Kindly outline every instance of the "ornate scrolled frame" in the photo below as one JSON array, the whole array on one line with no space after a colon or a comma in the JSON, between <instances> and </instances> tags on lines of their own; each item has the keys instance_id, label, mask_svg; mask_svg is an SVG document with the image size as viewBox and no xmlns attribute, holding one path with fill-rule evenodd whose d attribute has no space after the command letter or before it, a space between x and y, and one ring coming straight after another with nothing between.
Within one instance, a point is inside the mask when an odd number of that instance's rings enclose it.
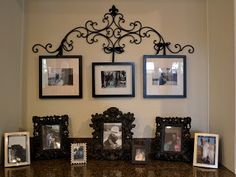
<instances>
[{"instance_id":1,"label":"ornate scrolled frame","mask_svg":"<svg viewBox=\"0 0 236 177\"><path fill-rule=\"evenodd\" d=\"M184 118L178 117L166 117L164 118L160 117L156 117L156 135L154 143L154 151L153 149L155 159L165 160L174 161L179 161L192 162L193 156L193 142L191 139L190 131L191 125L191 118L189 117L182 117ZM181 127L182 134L181 141L181 152L167 152L163 150L164 144L165 128L166 126Z\"/></svg>"},{"instance_id":2,"label":"ornate scrolled frame","mask_svg":"<svg viewBox=\"0 0 236 177\"><path fill-rule=\"evenodd\" d=\"M110 108L103 112L103 114L99 114L97 113L93 115L91 120L92 122L93 123L89 125L94 129L94 132L92 133L93 137L92 147L92 157L96 159L118 160L129 160L131 159L132 151L132 138L133 132L130 131L136 126L132 123L135 119L134 114L129 112L127 113L122 113L118 108L114 107L110 107ZM122 149L118 150L107 150L103 149L103 139L104 123L122 123Z\"/></svg>"},{"instance_id":3,"label":"ornate scrolled frame","mask_svg":"<svg viewBox=\"0 0 236 177\"><path fill-rule=\"evenodd\" d=\"M158 31L153 28L148 26L144 26L140 21L135 21L131 22L127 25L123 14L113 5L109 12L104 14L101 27L98 26L98 23L91 20L86 21L84 26L80 26L75 28L68 32L65 36L61 41L59 46L55 50L52 43L47 43L46 45L40 44L36 44L31 48L34 53L39 53L39 48L43 48L47 53L54 54L58 56L63 56L63 52L71 52L74 48L74 38L84 38L88 44L92 44L97 43L101 38L102 42L103 51L107 54L112 54L112 62L115 62L115 54L119 54L123 53L127 42L138 45L142 42L144 38L149 38L153 35L155 37L153 41L153 47L157 54L161 53L165 56L168 51L173 54L177 54L184 50L184 49L188 49L188 53L193 53L195 48L191 45L187 45L181 46L180 44L176 44L175 43L173 47L170 42L166 42L163 37Z\"/></svg>"},{"instance_id":4,"label":"ornate scrolled frame","mask_svg":"<svg viewBox=\"0 0 236 177\"><path fill-rule=\"evenodd\" d=\"M64 115L58 116L59 115L55 115L53 116L42 116L44 117L33 116L33 121L34 129L33 136L34 134L33 141L33 158L38 159L53 159L66 157L70 157L70 146L68 136L69 136L68 125L69 118L68 115ZM42 126L44 126L45 125L59 125L60 127L60 131L61 145L60 149L49 149L45 150L43 149L42 138Z\"/></svg>"}]
</instances>

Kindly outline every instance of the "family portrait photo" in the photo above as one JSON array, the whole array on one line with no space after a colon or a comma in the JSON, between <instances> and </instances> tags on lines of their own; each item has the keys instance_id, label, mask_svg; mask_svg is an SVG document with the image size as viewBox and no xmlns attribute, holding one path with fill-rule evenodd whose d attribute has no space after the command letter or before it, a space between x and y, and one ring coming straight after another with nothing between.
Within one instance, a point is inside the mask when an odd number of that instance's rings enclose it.
<instances>
[{"instance_id":1,"label":"family portrait photo","mask_svg":"<svg viewBox=\"0 0 236 177\"><path fill-rule=\"evenodd\" d=\"M43 144L43 148L44 150L53 149L60 149L61 145L60 134L60 125L44 125L43 127L42 125L42 130Z\"/></svg>"},{"instance_id":2,"label":"family portrait photo","mask_svg":"<svg viewBox=\"0 0 236 177\"><path fill-rule=\"evenodd\" d=\"M156 67L155 66L154 71L152 75L152 84L155 85L160 85L158 86L165 85L177 85L177 70L172 68L164 68Z\"/></svg>"},{"instance_id":3,"label":"family portrait photo","mask_svg":"<svg viewBox=\"0 0 236 177\"><path fill-rule=\"evenodd\" d=\"M139 148L137 148L135 154L135 161L145 161L146 159L145 149Z\"/></svg>"},{"instance_id":4,"label":"family portrait photo","mask_svg":"<svg viewBox=\"0 0 236 177\"><path fill-rule=\"evenodd\" d=\"M182 133L182 129L181 127L169 126L165 126L164 143L164 151L170 151L177 152L181 152L181 141Z\"/></svg>"},{"instance_id":5,"label":"family portrait photo","mask_svg":"<svg viewBox=\"0 0 236 177\"><path fill-rule=\"evenodd\" d=\"M121 149L122 147L122 123L104 123L103 141L103 149L110 150L114 150Z\"/></svg>"},{"instance_id":6,"label":"family portrait photo","mask_svg":"<svg viewBox=\"0 0 236 177\"><path fill-rule=\"evenodd\" d=\"M115 88L126 87L126 71L122 70L120 71L101 71L101 82L102 88Z\"/></svg>"},{"instance_id":7,"label":"family portrait photo","mask_svg":"<svg viewBox=\"0 0 236 177\"><path fill-rule=\"evenodd\" d=\"M199 166L203 166L217 168L218 162L218 135L210 134L197 134L196 132L195 136L194 155L194 165Z\"/></svg>"},{"instance_id":8,"label":"family portrait photo","mask_svg":"<svg viewBox=\"0 0 236 177\"><path fill-rule=\"evenodd\" d=\"M73 85L73 68L53 68L49 67L48 70L48 86L60 86Z\"/></svg>"}]
</instances>

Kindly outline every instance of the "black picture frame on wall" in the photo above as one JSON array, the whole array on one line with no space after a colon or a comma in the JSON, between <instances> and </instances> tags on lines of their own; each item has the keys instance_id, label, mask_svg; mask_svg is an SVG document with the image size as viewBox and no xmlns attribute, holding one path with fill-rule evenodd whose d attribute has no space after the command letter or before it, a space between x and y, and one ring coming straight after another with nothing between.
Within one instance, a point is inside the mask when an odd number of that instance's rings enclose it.
<instances>
[{"instance_id":1,"label":"black picture frame on wall","mask_svg":"<svg viewBox=\"0 0 236 177\"><path fill-rule=\"evenodd\" d=\"M46 98L82 98L82 56L80 55L70 55L66 56L39 56L39 98L43 99Z\"/></svg>"},{"instance_id":2,"label":"black picture frame on wall","mask_svg":"<svg viewBox=\"0 0 236 177\"><path fill-rule=\"evenodd\" d=\"M132 150L132 138L133 132L131 131L135 126L133 123L135 119L134 114L129 112L127 113L122 113L118 108L114 107L110 107L105 111L101 114L96 113L92 115L92 120L91 118L92 123L89 125L94 129L93 136L92 147L93 145L91 156L96 159L117 160L131 160ZM109 144L109 139L111 141Z\"/></svg>"},{"instance_id":3,"label":"black picture frame on wall","mask_svg":"<svg viewBox=\"0 0 236 177\"><path fill-rule=\"evenodd\" d=\"M41 117L37 116L33 116L33 121L34 129L33 136L34 134L33 141L33 158L38 159L54 159L59 158L70 157L70 145L68 137L69 136L68 125L69 118L68 115L64 115L58 116L59 115L55 115L51 116L45 116Z\"/></svg>"},{"instance_id":4,"label":"black picture frame on wall","mask_svg":"<svg viewBox=\"0 0 236 177\"><path fill-rule=\"evenodd\" d=\"M92 63L92 96L95 97L135 97L135 70L134 63L130 62L96 62Z\"/></svg>"},{"instance_id":5,"label":"black picture frame on wall","mask_svg":"<svg viewBox=\"0 0 236 177\"><path fill-rule=\"evenodd\" d=\"M153 149L155 159L174 161L180 161L191 162L193 158L193 143L191 140L190 130L191 126L191 118L189 117L156 117L156 133L154 151Z\"/></svg>"},{"instance_id":6,"label":"black picture frame on wall","mask_svg":"<svg viewBox=\"0 0 236 177\"><path fill-rule=\"evenodd\" d=\"M186 98L187 94L186 83L186 56L184 55L144 55L143 60L143 97L146 98Z\"/></svg>"}]
</instances>

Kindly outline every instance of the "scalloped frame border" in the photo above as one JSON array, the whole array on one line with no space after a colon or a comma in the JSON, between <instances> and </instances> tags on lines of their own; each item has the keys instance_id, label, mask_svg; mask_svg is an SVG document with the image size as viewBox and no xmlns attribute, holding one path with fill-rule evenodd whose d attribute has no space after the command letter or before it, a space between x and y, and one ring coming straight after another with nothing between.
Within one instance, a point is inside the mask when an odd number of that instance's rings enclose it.
<instances>
[{"instance_id":1,"label":"scalloped frame border","mask_svg":"<svg viewBox=\"0 0 236 177\"><path fill-rule=\"evenodd\" d=\"M87 163L87 144L85 143L71 143L71 164L83 164ZM76 160L74 157L74 151L76 148L80 148L81 146L83 149L83 154L84 152L83 158Z\"/></svg>"}]
</instances>

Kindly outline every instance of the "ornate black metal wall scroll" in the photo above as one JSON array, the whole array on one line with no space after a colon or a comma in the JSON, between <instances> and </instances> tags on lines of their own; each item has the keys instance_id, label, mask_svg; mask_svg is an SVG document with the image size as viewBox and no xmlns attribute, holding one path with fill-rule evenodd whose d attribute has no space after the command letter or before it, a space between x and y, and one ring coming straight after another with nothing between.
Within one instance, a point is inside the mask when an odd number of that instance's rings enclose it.
<instances>
[{"instance_id":1,"label":"ornate black metal wall scroll","mask_svg":"<svg viewBox=\"0 0 236 177\"><path fill-rule=\"evenodd\" d=\"M96 114L92 116L90 127L94 128L93 137L93 142L92 157L96 159L118 160L126 160L131 159L132 143L132 138L133 132L130 131L136 126L132 123L135 119L134 114L129 112L127 113L122 113L117 107L111 107L105 111L101 114L96 113Z\"/></svg>"},{"instance_id":2,"label":"ornate black metal wall scroll","mask_svg":"<svg viewBox=\"0 0 236 177\"><path fill-rule=\"evenodd\" d=\"M115 60L115 54L120 54L124 52L125 44L125 40L123 39L128 39L131 44L140 44L144 38L148 38L152 35L156 36L155 40L153 41L154 47L156 54L161 54L166 55L167 51L171 53L176 54L184 50L184 49L188 49L189 54L194 52L194 46L190 45L181 46L180 44L175 44L172 50L171 42L166 42L160 33L153 28L148 26L143 26L140 21L135 21L130 23L128 28L125 28L125 22L124 15L120 13L118 9L113 5L109 12L105 14L102 20L103 24L102 23L103 27L99 28L98 23L90 20L86 22L84 27L80 26L75 28L68 32L62 40L59 46L54 51L52 43L49 43L45 45L39 44L35 44L32 49L35 54L39 51L39 48L43 48L46 52L58 55L58 56L62 56L64 51L69 52L73 50L74 46L74 42L72 38L72 34L79 38L85 38L88 44L92 44L98 42L100 37L104 41L102 45L103 49L106 54L112 54L112 62L116 61Z\"/></svg>"},{"instance_id":3,"label":"ornate black metal wall scroll","mask_svg":"<svg viewBox=\"0 0 236 177\"><path fill-rule=\"evenodd\" d=\"M70 146L68 138L69 134L68 127L68 119L69 119L68 115L57 116L55 115L53 116L45 116L43 117L33 116L34 131L33 136L34 134L33 143L33 152L34 150L33 157L36 159L52 159L64 157L70 157Z\"/></svg>"},{"instance_id":4,"label":"ornate black metal wall scroll","mask_svg":"<svg viewBox=\"0 0 236 177\"><path fill-rule=\"evenodd\" d=\"M153 151L154 153L154 157L157 159L176 161L179 161L192 162L193 148L193 142L191 139L190 131L191 125L191 118L189 117L180 118L178 117L173 118L171 117L167 118L157 117L156 120L156 138L154 147Z\"/></svg>"}]
</instances>

